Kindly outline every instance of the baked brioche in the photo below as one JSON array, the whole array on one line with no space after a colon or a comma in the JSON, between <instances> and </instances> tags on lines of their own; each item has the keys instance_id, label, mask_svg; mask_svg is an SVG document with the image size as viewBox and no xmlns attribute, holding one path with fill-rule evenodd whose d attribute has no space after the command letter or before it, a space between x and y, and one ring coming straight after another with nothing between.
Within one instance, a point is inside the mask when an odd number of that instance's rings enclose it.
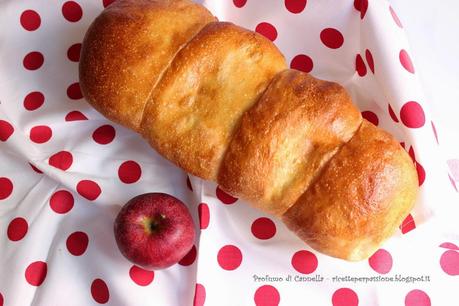
<instances>
[{"instance_id":1,"label":"baked brioche","mask_svg":"<svg viewBox=\"0 0 459 306\"><path fill-rule=\"evenodd\" d=\"M313 248L328 255L349 260L361 260L370 256L396 229L414 205L418 187L417 173L409 156L392 136L363 119L343 87L335 83L317 79L305 73L287 68L284 57L271 41L260 35L227 22L219 22L203 7L188 0L118 0L105 9L89 28L83 43L80 64L80 86L87 101L108 118L139 132L162 155L189 173L218 183L222 189L249 202L261 210L280 217L288 227Z\"/></svg>"},{"instance_id":2,"label":"baked brioche","mask_svg":"<svg viewBox=\"0 0 459 306\"><path fill-rule=\"evenodd\" d=\"M210 180L216 180L219 166L233 134L243 113L251 107L258 99L276 73L286 68L284 57L272 43L260 35L229 23L213 22L206 25L176 56L153 91L144 112L141 131L145 137L158 152L191 174Z\"/></svg>"},{"instance_id":3,"label":"baked brioche","mask_svg":"<svg viewBox=\"0 0 459 306\"><path fill-rule=\"evenodd\" d=\"M81 53L80 62L81 67L88 67L88 69L80 69L80 83L86 99L100 112L110 119L135 130L139 129L145 105L149 96L165 69L169 65L176 53L197 33L208 23L217 20L204 7L187 0L120 0L106 8L94 21L86 33Z\"/></svg>"},{"instance_id":4,"label":"baked brioche","mask_svg":"<svg viewBox=\"0 0 459 306\"><path fill-rule=\"evenodd\" d=\"M329 162L308 189L282 217L287 226L312 247L332 256L354 260L358 260L371 256L385 239L391 236L412 208L418 185L417 173L414 169L412 161L406 152L392 136L364 119L362 124L350 141L343 145L339 151Z\"/></svg>"},{"instance_id":5,"label":"baked brioche","mask_svg":"<svg viewBox=\"0 0 459 306\"><path fill-rule=\"evenodd\" d=\"M361 116L343 87L337 84L316 79L309 75L299 71L287 69L277 74L268 88L254 106L243 115L240 125L226 153L219 173L218 182L223 189L234 195L245 198L264 211L280 216L291 206L308 187L311 181L341 146L351 138L361 124Z\"/></svg>"}]
</instances>

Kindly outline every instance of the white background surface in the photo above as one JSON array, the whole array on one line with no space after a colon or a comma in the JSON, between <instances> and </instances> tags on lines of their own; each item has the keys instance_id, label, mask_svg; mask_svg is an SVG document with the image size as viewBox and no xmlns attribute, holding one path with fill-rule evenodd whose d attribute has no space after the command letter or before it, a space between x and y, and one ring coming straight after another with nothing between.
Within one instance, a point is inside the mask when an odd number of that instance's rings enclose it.
<instances>
[{"instance_id":1,"label":"white background surface","mask_svg":"<svg viewBox=\"0 0 459 306\"><path fill-rule=\"evenodd\" d=\"M446 159L459 158L459 62L459 1L454 0L431 1L427 0L390 0L402 23L412 51L412 59L415 65L416 73L420 78L428 104L433 106L432 113L437 128L441 148Z\"/></svg>"}]
</instances>

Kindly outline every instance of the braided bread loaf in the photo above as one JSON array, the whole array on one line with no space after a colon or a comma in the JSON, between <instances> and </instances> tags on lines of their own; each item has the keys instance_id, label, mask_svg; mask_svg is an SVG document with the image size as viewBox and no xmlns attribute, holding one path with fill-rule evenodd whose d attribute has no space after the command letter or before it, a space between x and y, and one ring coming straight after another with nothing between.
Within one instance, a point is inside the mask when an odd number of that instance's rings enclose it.
<instances>
[{"instance_id":1,"label":"braided bread loaf","mask_svg":"<svg viewBox=\"0 0 459 306\"><path fill-rule=\"evenodd\" d=\"M312 247L326 254L349 260L359 260L369 257L395 230L412 208L417 192L417 175L410 157L392 136L363 119L343 87L335 83L319 80L305 73L288 69L283 56L271 41L256 33L226 22L219 22L203 7L188 0L118 0L105 9L89 28L83 43L80 64L80 85L85 98L106 117L138 132L163 156L193 175L216 182L230 194L243 198L262 210L280 217L288 227Z\"/></svg>"}]
</instances>

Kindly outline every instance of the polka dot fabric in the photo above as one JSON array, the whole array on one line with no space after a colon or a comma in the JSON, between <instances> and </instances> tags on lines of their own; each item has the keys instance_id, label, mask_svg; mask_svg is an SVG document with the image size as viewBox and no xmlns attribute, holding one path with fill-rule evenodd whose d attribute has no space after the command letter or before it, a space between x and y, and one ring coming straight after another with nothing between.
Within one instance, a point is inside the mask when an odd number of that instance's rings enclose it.
<instances>
[{"instance_id":1,"label":"polka dot fabric","mask_svg":"<svg viewBox=\"0 0 459 306\"><path fill-rule=\"evenodd\" d=\"M459 271L459 235L438 218L443 214L456 216L455 172L447 173L437 152L442 133L435 128L426 99L422 95L417 80L416 51L408 46L403 33L402 19L386 1L238 0L203 2L221 20L229 20L264 35L282 49L290 68L310 73L317 77L344 83L366 119L394 134L411 156L419 174L420 196L416 206L391 239L366 261L351 263L328 257L316 252L287 230L279 220L252 208L242 200L228 194L216 185L186 174L163 159L136 134L104 118L85 102L78 81L78 65L83 37L88 26L104 7L109 6L114 0L22 1L5 0L8 10L0 10L0 20L9 28L0 34L0 62L0 250L0 269L5 277L0 277L0 305L142 305L146 304L210 306L215 305L299 305L306 295L309 304L338 306L347 305L446 305L454 299ZM113 221L122 204L137 195L146 192L165 192L181 199L190 209L198 234L195 244L179 263L166 270L149 271L128 262L118 251L113 235ZM431 276L430 282L356 282L334 279L338 277L396 277Z\"/></svg>"}]
</instances>

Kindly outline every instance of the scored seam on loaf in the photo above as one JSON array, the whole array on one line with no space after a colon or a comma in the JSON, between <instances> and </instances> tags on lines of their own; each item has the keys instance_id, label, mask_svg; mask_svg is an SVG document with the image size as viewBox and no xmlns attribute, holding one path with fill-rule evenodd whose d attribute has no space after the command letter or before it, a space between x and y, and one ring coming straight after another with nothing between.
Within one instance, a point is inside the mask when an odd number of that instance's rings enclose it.
<instances>
[{"instance_id":1,"label":"scored seam on loaf","mask_svg":"<svg viewBox=\"0 0 459 306\"><path fill-rule=\"evenodd\" d=\"M160 82L165 73L169 68L179 52L188 45L189 42L195 38L208 23L204 23L206 24L202 24L201 28L192 35L187 41L177 48L173 55L168 62L164 67L159 74L159 76L156 81L152 86L147 96L143 105L142 111L142 115L140 119L140 124L143 122L145 113L145 109L147 108L147 104L151 103L150 99L156 87ZM218 20L215 17L214 20ZM205 7L203 8L207 10ZM211 14L210 11L209 14ZM213 21L209 22L210 23Z\"/></svg>"},{"instance_id":2,"label":"scored seam on loaf","mask_svg":"<svg viewBox=\"0 0 459 306\"><path fill-rule=\"evenodd\" d=\"M339 152L343 149L345 145L349 143L357 133L362 126L363 122L366 119L362 119L359 124L357 128L352 135L347 141L342 142L326 161L321 167L317 169L310 181L309 184L297 198L296 200L297 200L307 192L308 192L311 187L315 185L316 182L320 179L322 175L330 164L333 158L338 155ZM282 214L286 213L290 208L296 204L295 200Z\"/></svg>"}]
</instances>

